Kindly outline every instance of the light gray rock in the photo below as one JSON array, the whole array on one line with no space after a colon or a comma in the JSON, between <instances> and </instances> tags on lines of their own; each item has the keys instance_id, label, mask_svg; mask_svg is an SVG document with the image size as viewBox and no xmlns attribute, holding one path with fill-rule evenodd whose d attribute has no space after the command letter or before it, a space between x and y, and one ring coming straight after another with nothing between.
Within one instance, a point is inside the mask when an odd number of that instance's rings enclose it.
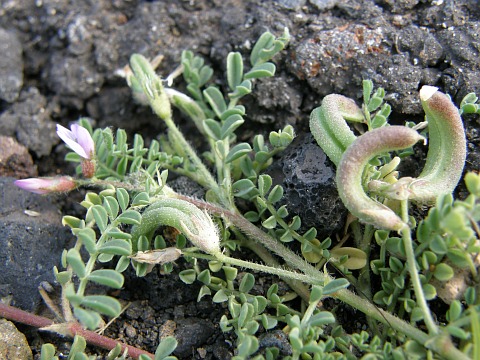
<instances>
[{"instance_id":1,"label":"light gray rock","mask_svg":"<svg viewBox=\"0 0 480 360\"><path fill-rule=\"evenodd\" d=\"M51 111L46 98L41 94L37 88L32 87L22 91L20 96L16 102L0 115L0 131L2 135L16 137L17 141L37 154L37 156L44 156L50 154L53 145L57 144L59 141L55 131L55 123L51 121Z\"/></svg>"},{"instance_id":2,"label":"light gray rock","mask_svg":"<svg viewBox=\"0 0 480 360\"><path fill-rule=\"evenodd\" d=\"M3 54L0 57L0 99L10 103L15 101L18 97L23 84L23 70L22 47L21 43L15 33L0 28L0 54Z\"/></svg>"},{"instance_id":3,"label":"light gray rock","mask_svg":"<svg viewBox=\"0 0 480 360\"><path fill-rule=\"evenodd\" d=\"M276 3L282 7L291 10L295 10L305 5L306 1L307 0L276 0Z\"/></svg>"},{"instance_id":4,"label":"light gray rock","mask_svg":"<svg viewBox=\"0 0 480 360\"><path fill-rule=\"evenodd\" d=\"M319 10L322 11L324 11L332 8L340 1L338 0L310 0L310 3Z\"/></svg>"},{"instance_id":5,"label":"light gray rock","mask_svg":"<svg viewBox=\"0 0 480 360\"><path fill-rule=\"evenodd\" d=\"M13 323L4 319L0 319L0 358L3 359L28 360L32 360L33 356L31 350L27 341L24 334L23 334L17 329Z\"/></svg>"}]
</instances>

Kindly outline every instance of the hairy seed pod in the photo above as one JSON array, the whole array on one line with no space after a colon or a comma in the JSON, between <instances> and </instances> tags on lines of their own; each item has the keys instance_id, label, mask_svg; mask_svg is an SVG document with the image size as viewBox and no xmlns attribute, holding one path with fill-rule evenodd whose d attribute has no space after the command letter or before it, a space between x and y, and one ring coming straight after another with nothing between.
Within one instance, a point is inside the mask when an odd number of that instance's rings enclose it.
<instances>
[{"instance_id":1,"label":"hairy seed pod","mask_svg":"<svg viewBox=\"0 0 480 360\"><path fill-rule=\"evenodd\" d=\"M410 199L425 203L434 202L437 197L442 194L451 193L455 188L461 178L466 158L466 141L463 124L459 111L447 95L440 92L437 88L430 86L423 86L420 92L420 99L425 112L428 123L429 139L429 148L425 165L423 170L417 179L411 183L409 191L412 193Z\"/></svg>"},{"instance_id":2,"label":"hairy seed pod","mask_svg":"<svg viewBox=\"0 0 480 360\"><path fill-rule=\"evenodd\" d=\"M364 117L362 111L353 100L344 96L335 94L331 94L326 96L323 100L321 106L313 110L310 117L310 130L318 144L324 151L332 162L336 165L339 163L343 153L346 149L356 138L355 134L351 130L345 120L356 122L364 122Z\"/></svg>"},{"instance_id":3,"label":"hairy seed pod","mask_svg":"<svg viewBox=\"0 0 480 360\"><path fill-rule=\"evenodd\" d=\"M415 131L409 128L402 126L391 126L372 130L358 137L347 149L344 153L338 165L336 178L339 194L347 209L361 221L365 223L372 224L379 228L398 231L407 226L398 215L386 206L370 198L365 192L362 185L362 174L370 159L378 155L391 151L398 150L410 147L420 140L425 139Z\"/></svg>"},{"instance_id":4,"label":"hairy seed pod","mask_svg":"<svg viewBox=\"0 0 480 360\"><path fill-rule=\"evenodd\" d=\"M165 225L173 227L184 233L187 238L196 246L203 251L213 255L220 253L220 241L217 227L216 226L207 212L201 210L194 205L184 200L169 198L165 198L157 201L151 205L143 212L141 224L137 225L132 228L132 244L142 235L149 234L160 226Z\"/></svg>"}]
</instances>

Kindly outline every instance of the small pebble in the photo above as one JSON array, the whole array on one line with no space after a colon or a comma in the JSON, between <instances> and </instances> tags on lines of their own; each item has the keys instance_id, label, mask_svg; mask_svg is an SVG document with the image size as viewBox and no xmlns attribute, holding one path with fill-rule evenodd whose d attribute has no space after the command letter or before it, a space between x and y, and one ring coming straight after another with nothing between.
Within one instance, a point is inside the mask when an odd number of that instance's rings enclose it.
<instances>
[{"instance_id":1,"label":"small pebble","mask_svg":"<svg viewBox=\"0 0 480 360\"><path fill-rule=\"evenodd\" d=\"M130 325L126 325L125 329L124 330L125 334L128 338L132 338L136 337L137 333L135 328L134 327Z\"/></svg>"}]
</instances>

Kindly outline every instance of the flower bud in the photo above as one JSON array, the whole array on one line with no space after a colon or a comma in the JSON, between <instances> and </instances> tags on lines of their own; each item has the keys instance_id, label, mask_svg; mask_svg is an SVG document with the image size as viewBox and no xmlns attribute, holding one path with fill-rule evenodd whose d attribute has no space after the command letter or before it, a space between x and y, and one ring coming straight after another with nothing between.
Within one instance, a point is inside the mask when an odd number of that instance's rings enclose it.
<instances>
[{"instance_id":1,"label":"flower bud","mask_svg":"<svg viewBox=\"0 0 480 360\"><path fill-rule=\"evenodd\" d=\"M24 190L32 192L38 194L45 194L59 192L67 192L75 189L77 185L74 179L68 176L60 176L62 177L48 178L33 178L17 180L13 184Z\"/></svg>"},{"instance_id":2,"label":"flower bud","mask_svg":"<svg viewBox=\"0 0 480 360\"><path fill-rule=\"evenodd\" d=\"M171 107L170 102L162 84L162 80L158 77L149 61L146 58L139 54L133 54L130 59L130 65L136 79L135 83L141 86L154 112L161 118L165 120L171 118Z\"/></svg>"}]
</instances>

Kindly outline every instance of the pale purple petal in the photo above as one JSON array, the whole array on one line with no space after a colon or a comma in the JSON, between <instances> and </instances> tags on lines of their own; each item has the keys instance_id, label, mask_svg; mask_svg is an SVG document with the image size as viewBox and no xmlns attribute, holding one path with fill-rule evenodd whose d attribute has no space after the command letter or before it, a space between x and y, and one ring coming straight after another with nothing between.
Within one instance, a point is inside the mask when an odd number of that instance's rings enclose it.
<instances>
[{"instance_id":1,"label":"pale purple petal","mask_svg":"<svg viewBox=\"0 0 480 360\"><path fill-rule=\"evenodd\" d=\"M82 157L86 159L89 159L90 157L86 151L84 149L77 141L77 134L58 124L57 125L57 133L60 138L76 153ZM72 125L71 129L73 129L75 125Z\"/></svg>"},{"instance_id":2,"label":"pale purple petal","mask_svg":"<svg viewBox=\"0 0 480 360\"><path fill-rule=\"evenodd\" d=\"M95 149L94 148L94 142L88 130L85 128L74 123L71 127L72 131L76 138L77 142L83 149L87 155L87 159L89 159L93 157Z\"/></svg>"},{"instance_id":3,"label":"pale purple petal","mask_svg":"<svg viewBox=\"0 0 480 360\"><path fill-rule=\"evenodd\" d=\"M51 181L46 179L36 178L31 178L27 179L17 180L13 184L24 190L38 194L45 194L49 192L48 187L51 186Z\"/></svg>"},{"instance_id":4,"label":"pale purple petal","mask_svg":"<svg viewBox=\"0 0 480 360\"><path fill-rule=\"evenodd\" d=\"M59 136L62 140L67 139L75 140L74 133L73 135L72 131L66 128L59 124L57 124L56 127L58 136Z\"/></svg>"}]
</instances>

